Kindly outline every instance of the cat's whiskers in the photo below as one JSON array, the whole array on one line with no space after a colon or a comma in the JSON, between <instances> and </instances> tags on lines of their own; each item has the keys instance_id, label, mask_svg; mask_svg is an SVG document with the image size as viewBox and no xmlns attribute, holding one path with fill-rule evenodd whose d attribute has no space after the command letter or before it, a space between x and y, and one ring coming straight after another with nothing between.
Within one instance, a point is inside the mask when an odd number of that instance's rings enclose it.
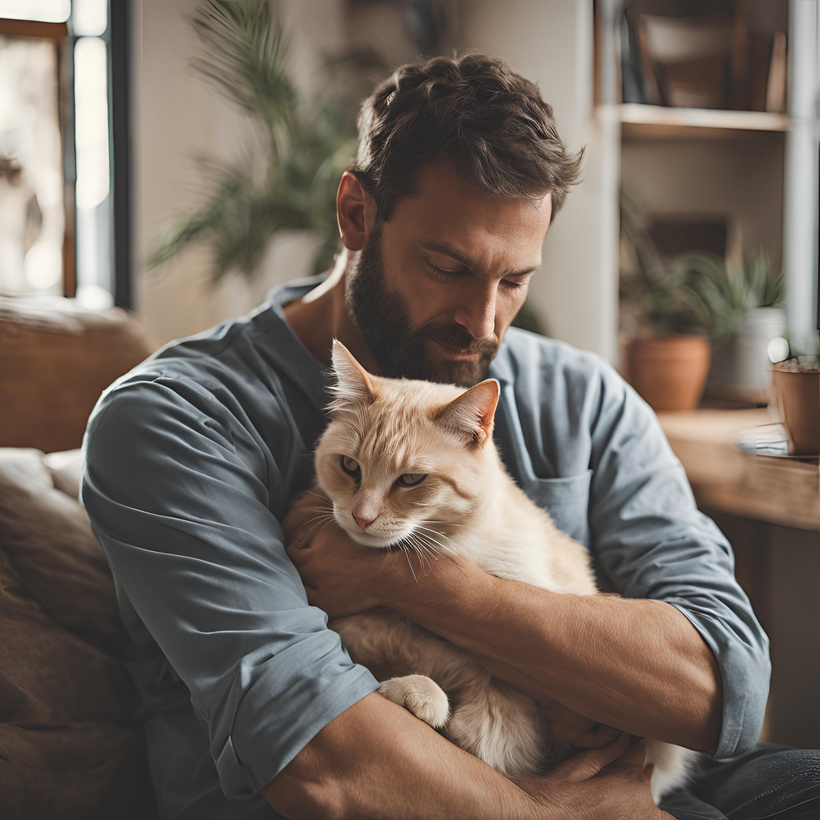
<instances>
[{"instance_id":1,"label":"cat's whiskers","mask_svg":"<svg viewBox=\"0 0 820 820\"><path fill-rule=\"evenodd\" d=\"M404 544L401 541L397 544L404 554L414 579L415 583L418 584L418 580L415 573L410 556L409 551L409 547Z\"/></svg>"},{"instance_id":2,"label":"cat's whiskers","mask_svg":"<svg viewBox=\"0 0 820 820\"><path fill-rule=\"evenodd\" d=\"M429 536L422 533L414 532L407 538L413 545L422 563L428 569L432 567L432 560L438 560L440 552L431 544Z\"/></svg>"},{"instance_id":3,"label":"cat's whiskers","mask_svg":"<svg viewBox=\"0 0 820 820\"><path fill-rule=\"evenodd\" d=\"M299 537L303 540L307 540L311 539L320 532L319 531L331 523L336 520L333 513L323 512L323 513L311 519L302 526L298 532ZM302 534L307 529L308 531Z\"/></svg>"},{"instance_id":4,"label":"cat's whiskers","mask_svg":"<svg viewBox=\"0 0 820 820\"><path fill-rule=\"evenodd\" d=\"M435 558L430 549L424 542L418 534L411 533L402 539L399 543L408 558L408 562L410 562L409 552L412 550L419 560L423 568L428 569L432 566L430 561L430 557Z\"/></svg>"},{"instance_id":5,"label":"cat's whiskers","mask_svg":"<svg viewBox=\"0 0 820 820\"><path fill-rule=\"evenodd\" d=\"M453 540L439 530L425 526L421 524L415 524L416 531L421 531L426 537L438 545L441 549L442 554L453 553L458 553L458 548Z\"/></svg>"}]
</instances>

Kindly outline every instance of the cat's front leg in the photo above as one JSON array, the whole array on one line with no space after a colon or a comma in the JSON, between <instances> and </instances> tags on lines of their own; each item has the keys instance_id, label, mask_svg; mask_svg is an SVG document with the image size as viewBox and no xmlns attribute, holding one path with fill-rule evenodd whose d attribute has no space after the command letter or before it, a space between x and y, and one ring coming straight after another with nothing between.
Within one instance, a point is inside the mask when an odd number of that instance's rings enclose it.
<instances>
[{"instance_id":1,"label":"cat's front leg","mask_svg":"<svg viewBox=\"0 0 820 820\"><path fill-rule=\"evenodd\" d=\"M415 674L392 678L381 683L379 692L393 702L405 708L415 716L435 729L442 728L447 724L450 716L450 708L447 696L440 686L427 676Z\"/></svg>"}]
</instances>

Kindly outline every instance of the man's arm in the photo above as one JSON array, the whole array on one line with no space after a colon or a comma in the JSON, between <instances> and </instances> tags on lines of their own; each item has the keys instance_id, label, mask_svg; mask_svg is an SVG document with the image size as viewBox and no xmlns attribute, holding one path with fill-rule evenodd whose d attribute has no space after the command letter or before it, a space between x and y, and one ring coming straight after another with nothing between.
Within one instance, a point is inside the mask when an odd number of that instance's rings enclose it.
<instances>
[{"instance_id":1,"label":"man's arm","mask_svg":"<svg viewBox=\"0 0 820 820\"><path fill-rule=\"evenodd\" d=\"M262 792L274 809L292 820L426 820L437 817L452 820L606 820L669 820L669 816L655 807L648 788L650 770L643 767L645 751L641 743L630 748L630 736L623 734L607 747L579 754L545 776L514 784L476 758L454 746L421 721L376 693L363 699L326 726Z\"/></svg>"}]
</instances>

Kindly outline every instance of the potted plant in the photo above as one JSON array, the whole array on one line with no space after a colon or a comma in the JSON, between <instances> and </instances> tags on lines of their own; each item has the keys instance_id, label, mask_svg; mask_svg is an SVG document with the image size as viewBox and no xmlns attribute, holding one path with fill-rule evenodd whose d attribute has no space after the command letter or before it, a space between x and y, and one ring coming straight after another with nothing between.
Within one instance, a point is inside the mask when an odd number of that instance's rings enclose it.
<instances>
[{"instance_id":1,"label":"potted plant","mask_svg":"<svg viewBox=\"0 0 820 820\"><path fill-rule=\"evenodd\" d=\"M785 360L772 365L772 391L776 400L781 421L786 430L790 453L796 455L809 455L816 456L820 454L820 336L814 339L814 349L800 354L795 353Z\"/></svg>"},{"instance_id":2,"label":"potted plant","mask_svg":"<svg viewBox=\"0 0 820 820\"><path fill-rule=\"evenodd\" d=\"M194 70L247 116L248 132L242 155L229 163L213 159L200 162L206 181L207 195L197 209L181 217L161 238L148 264L155 268L193 244L202 243L211 249L213 283L235 270L250 281L265 265L272 236L294 230L306 232L314 239L302 237L298 243L317 259L303 274L327 268L339 243L334 201L339 178L355 154L355 135L338 110L327 104L305 100L290 79L285 68L286 45L282 27L271 16L268 0L207 0L191 17L192 27L204 46L204 56L192 62ZM285 279L300 273L280 262Z\"/></svg>"},{"instance_id":3,"label":"potted plant","mask_svg":"<svg viewBox=\"0 0 820 820\"><path fill-rule=\"evenodd\" d=\"M782 272L775 272L767 253L763 250L733 267L720 257L701 254L689 254L675 261L685 285L691 292L691 302L700 314L700 322L708 330L714 355L706 389L713 395L753 403L767 403L770 384L770 367L769 346L772 340L784 336L786 329L785 312L779 306L782 301L784 289Z\"/></svg>"},{"instance_id":4,"label":"potted plant","mask_svg":"<svg viewBox=\"0 0 820 820\"><path fill-rule=\"evenodd\" d=\"M631 251L631 264L625 265L621 278L621 295L624 315L631 315L633 326L623 349L623 374L641 396L657 411L680 411L694 409L700 402L709 368L710 345L701 325L702 316L687 287L684 273L679 267L665 263L644 225L633 201L622 191L621 200L621 228L627 250Z\"/></svg>"}]
</instances>

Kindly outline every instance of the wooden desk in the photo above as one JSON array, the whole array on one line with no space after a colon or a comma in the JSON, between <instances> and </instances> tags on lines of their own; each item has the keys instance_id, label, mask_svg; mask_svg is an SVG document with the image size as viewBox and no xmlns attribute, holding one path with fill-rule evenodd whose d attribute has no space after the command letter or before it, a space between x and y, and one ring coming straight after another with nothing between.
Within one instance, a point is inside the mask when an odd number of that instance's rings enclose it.
<instances>
[{"instance_id":1,"label":"wooden desk","mask_svg":"<svg viewBox=\"0 0 820 820\"><path fill-rule=\"evenodd\" d=\"M672 446L687 471L699 506L716 521L734 547L737 579L749 596L757 616L771 640L772 684L762 739L805 748L820 748L820 643L820 596L818 588L820 569L820 470L816 462L752 455L739 451L732 443L741 432L770 421L766 410L702 410L684 413L662 414L659 418Z\"/></svg>"},{"instance_id":2,"label":"wooden desk","mask_svg":"<svg viewBox=\"0 0 820 820\"><path fill-rule=\"evenodd\" d=\"M698 410L690 412L660 414L659 419L673 449L685 468L699 504L710 509L754 520L820 533L820 470L816 460L801 460L753 455L739 451L733 443L740 433L770 422L766 409L745 410Z\"/></svg>"}]
</instances>

